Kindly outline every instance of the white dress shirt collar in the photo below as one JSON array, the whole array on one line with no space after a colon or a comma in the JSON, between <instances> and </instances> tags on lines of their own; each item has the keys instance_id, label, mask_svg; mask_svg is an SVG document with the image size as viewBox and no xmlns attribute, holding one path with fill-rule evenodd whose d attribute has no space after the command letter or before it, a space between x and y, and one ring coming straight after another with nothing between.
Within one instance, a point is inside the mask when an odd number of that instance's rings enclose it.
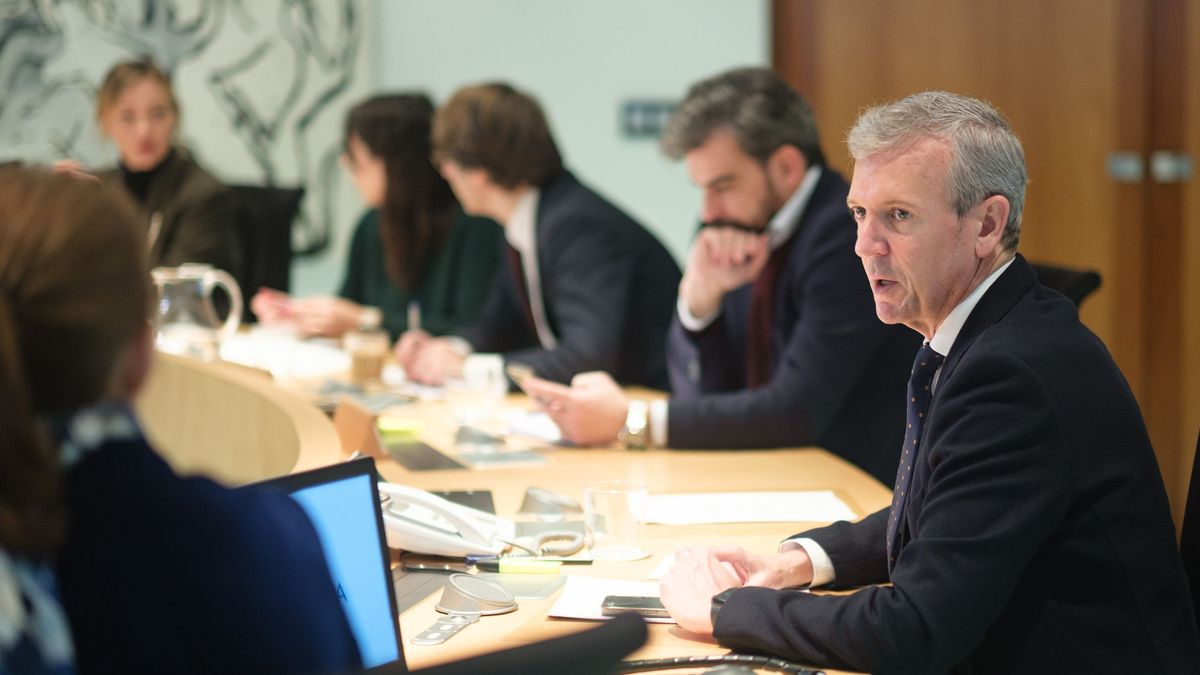
<instances>
[{"instance_id":1,"label":"white dress shirt collar","mask_svg":"<svg viewBox=\"0 0 1200 675\"><path fill-rule=\"evenodd\" d=\"M822 168L818 166L810 166L806 172L800 184L785 203L770 220L767 227L769 249L774 250L788 240L798 226L802 215L809 201L822 172Z\"/></svg>"},{"instance_id":2,"label":"white dress shirt collar","mask_svg":"<svg viewBox=\"0 0 1200 675\"><path fill-rule=\"evenodd\" d=\"M929 343L933 350L944 356L948 355L962 328L970 314L986 292L1001 274L1012 264L1015 257L989 275L974 289L952 310L938 327Z\"/></svg>"},{"instance_id":3,"label":"white dress shirt collar","mask_svg":"<svg viewBox=\"0 0 1200 675\"><path fill-rule=\"evenodd\" d=\"M536 188L529 188L521 195L504 225L505 235L509 244L521 254L522 267L529 295L530 308L539 342L544 349L553 349L557 344L557 339L550 327L540 282L540 269L538 255L536 224L537 210L541 191Z\"/></svg>"},{"instance_id":4,"label":"white dress shirt collar","mask_svg":"<svg viewBox=\"0 0 1200 675\"><path fill-rule=\"evenodd\" d=\"M540 190L536 188L530 188L519 198L511 214L504 224L505 235L508 243L524 256L536 251L535 219Z\"/></svg>"}]
</instances>

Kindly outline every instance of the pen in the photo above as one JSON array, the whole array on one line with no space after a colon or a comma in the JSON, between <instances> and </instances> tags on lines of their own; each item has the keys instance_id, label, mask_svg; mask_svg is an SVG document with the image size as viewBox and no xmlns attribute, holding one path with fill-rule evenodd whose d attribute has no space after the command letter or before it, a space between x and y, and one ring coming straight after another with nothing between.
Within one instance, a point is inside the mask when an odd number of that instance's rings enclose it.
<instances>
[{"instance_id":1,"label":"pen","mask_svg":"<svg viewBox=\"0 0 1200 675\"><path fill-rule=\"evenodd\" d=\"M481 571L490 572L496 572L508 574L558 574L562 563L557 561L533 560L526 560L518 558L501 558L497 559L482 559L474 561L473 565Z\"/></svg>"},{"instance_id":2,"label":"pen","mask_svg":"<svg viewBox=\"0 0 1200 675\"><path fill-rule=\"evenodd\" d=\"M407 318L408 330L413 331L417 331L421 330L421 311L419 302L415 301L409 301L407 308Z\"/></svg>"},{"instance_id":3,"label":"pen","mask_svg":"<svg viewBox=\"0 0 1200 675\"><path fill-rule=\"evenodd\" d=\"M560 563L566 565L589 565L593 564L593 559L585 557L553 556L517 556L504 558L511 560L550 562ZM493 555L472 555L465 556L466 565L474 565L481 561L486 562L494 562L500 560L505 557Z\"/></svg>"}]
</instances>

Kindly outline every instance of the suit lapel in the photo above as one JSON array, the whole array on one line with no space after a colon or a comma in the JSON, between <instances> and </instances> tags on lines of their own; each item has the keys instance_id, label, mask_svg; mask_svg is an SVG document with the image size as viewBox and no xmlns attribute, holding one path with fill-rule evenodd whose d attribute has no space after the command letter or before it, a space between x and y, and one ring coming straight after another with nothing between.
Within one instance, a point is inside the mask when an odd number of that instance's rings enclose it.
<instances>
[{"instance_id":1,"label":"suit lapel","mask_svg":"<svg viewBox=\"0 0 1200 675\"><path fill-rule=\"evenodd\" d=\"M847 189L843 177L831 168L825 166L803 210L799 215L799 221L788 237L779 247L784 250L783 255L782 269L774 285L772 311L771 347L769 372L774 373L798 316L800 299L786 290L792 287L794 276L799 274L813 254L811 249L803 253L801 259L797 260L795 246L801 234L835 196L838 189L844 194ZM746 300L747 320L744 325L749 324L749 293ZM844 207L844 199L836 199L840 206Z\"/></svg>"},{"instance_id":2,"label":"suit lapel","mask_svg":"<svg viewBox=\"0 0 1200 675\"><path fill-rule=\"evenodd\" d=\"M1038 282L1036 274L1021 255L1018 253L1013 263L993 284L984 295L968 317L953 344L939 378L939 383L945 383L952 375L962 357L977 337L989 327L1005 316L1020 299L1028 292L1029 288ZM938 398L936 394L930 408L936 406Z\"/></svg>"},{"instance_id":3,"label":"suit lapel","mask_svg":"<svg viewBox=\"0 0 1200 675\"><path fill-rule=\"evenodd\" d=\"M1038 283L1036 274L1019 253L1011 266L990 287L972 311L959 333L942 368L937 387L926 415L931 418L937 409L941 392L964 355L979 335L1006 315L1034 284ZM904 510L900 547L904 546L910 541L921 512L930 471L928 464L933 449L929 444L930 425L924 425L920 442L921 454L912 481L907 506Z\"/></svg>"}]
</instances>

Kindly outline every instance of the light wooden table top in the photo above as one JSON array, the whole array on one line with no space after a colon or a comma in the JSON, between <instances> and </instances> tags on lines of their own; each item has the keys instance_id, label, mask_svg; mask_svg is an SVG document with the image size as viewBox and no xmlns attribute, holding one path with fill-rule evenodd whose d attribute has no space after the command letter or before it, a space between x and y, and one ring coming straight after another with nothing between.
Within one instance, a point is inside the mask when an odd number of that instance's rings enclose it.
<instances>
[{"instance_id":1,"label":"light wooden table top","mask_svg":"<svg viewBox=\"0 0 1200 675\"><path fill-rule=\"evenodd\" d=\"M541 466L516 466L490 469L411 472L387 458L378 464L385 479L429 490L492 490L498 515L514 517L527 487L544 487L582 502L584 485L602 480L621 479L643 482L652 494L690 492L832 490L862 517L890 504L891 491L864 472L828 452L816 448L756 451L690 451L670 450L572 449L555 447L542 450L548 462ZM400 617L409 668L419 668L561 635L594 626L589 622L553 619L546 616L558 594L543 600L523 600L517 612L484 618L440 646L413 646L409 639L438 620L434 605L440 593L435 593ZM594 565L564 565L563 574L645 580L665 556L682 547L736 544L761 553L773 552L784 537L824 523L751 523L674 526L646 525L644 530L649 559L625 563L597 561ZM648 644L629 658L653 658L727 652L719 646L671 625L651 624ZM391 414L420 421L423 441L452 454L454 423L445 404L419 403L397 407ZM510 438L509 445L545 447L545 443ZM508 405L529 406L522 397L510 397Z\"/></svg>"},{"instance_id":2,"label":"light wooden table top","mask_svg":"<svg viewBox=\"0 0 1200 675\"><path fill-rule=\"evenodd\" d=\"M525 438L509 437L508 447L536 449L548 459L546 465L412 472L389 459L378 460L379 469L387 480L429 490L491 490L498 515L514 517L527 487L543 487L582 502L584 485L613 478L645 483L651 494L698 492L832 490L862 517L890 504L891 490L837 456L816 448L761 451L709 451L593 449L568 449ZM270 382L267 376L222 364L194 364L168 359L158 374L161 396L147 397L143 404L152 430L180 447L168 455L179 467L206 470L236 483L344 459L331 424L309 403L320 382ZM523 600L517 612L485 618L440 646L416 646L407 640L439 619L434 607L440 593L435 593L400 616L408 667L415 669L558 636L592 627L594 623L547 618L556 595L542 600ZM563 574L645 580L666 555L685 547L733 544L761 553L773 552L782 538L820 524L796 522L671 526L645 525L645 546L652 557L629 563L603 562L563 567ZM454 455L456 423L446 402L422 402L396 406L387 413L414 421L425 443ZM728 650L671 625L653 624L648 644L630 657L639 659L723 653ZM208 448L229 446L229 433L243 434L247 425L258 427L277 417L283 421L270 426L269 440L257 439L254 452L213 454ZM183 423L191 419L247 419L258 421L204 427L227 432L201 437ZM529 409L531 403L522 396L509 396L506 406ZM272 439L281 449L265 453L263 444ZM639 397L663 396L657 392L637 391Z\"/></svg>"}]
</instances>

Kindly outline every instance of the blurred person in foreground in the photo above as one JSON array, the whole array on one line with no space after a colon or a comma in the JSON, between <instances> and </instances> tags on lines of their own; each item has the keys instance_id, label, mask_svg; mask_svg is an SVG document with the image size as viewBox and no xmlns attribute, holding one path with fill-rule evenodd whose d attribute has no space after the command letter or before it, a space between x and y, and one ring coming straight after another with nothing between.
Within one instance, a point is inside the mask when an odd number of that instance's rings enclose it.
<instances>
[{"instance_id":1,"label":"blurred person in foreground","mask_svg":"<svg viewBox=\"0 0 1200 675\"><path fill-rule=\"evenodd\" d=\"M284 496L252 490L230 490L202 477L179 477L145 441L132 406L151 368L154 337L147 315L152 304L144 236L131 205L94 182L29 169L1 169L0 174L0 401L0 542L8 557L38 566L37 582L48 589L52 579L44 572L52 562L71 636L60 634L61 616L53 591L31 587L29 570L17 572L20 596L12 596L12 568L0 564L0 622L7 626L14 611L18 629L50 664L74 660L79 673L347 672L360 666L357 645L342 610L316 532L299 505ZM8 629L0 633L0 656L13 671L29 651L12 650ZM16 606L7 600L16 597L30 601Z\"/></svg>"}]
</instances>

